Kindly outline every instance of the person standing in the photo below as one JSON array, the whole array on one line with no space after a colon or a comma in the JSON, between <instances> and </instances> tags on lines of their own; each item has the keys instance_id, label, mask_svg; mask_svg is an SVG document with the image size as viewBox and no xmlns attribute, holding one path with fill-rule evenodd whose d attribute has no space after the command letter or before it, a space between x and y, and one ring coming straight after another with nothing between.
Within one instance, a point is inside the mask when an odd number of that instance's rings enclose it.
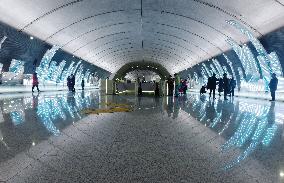
<instances>
[{"instance_id":1,"label":"person standing","mask_svg":"<svg viewBox=\"0 0 284 183\"><path fill-rule=\"evenodd\" d=\"M37 73L34 73L32 77L32 92L34 92L34 87L36 87L38 92L40 92L39 88L38 87L39 81L38 80Z\"/></svg>"},{"instance_id":2,"label":"person standing","mask_svg":"<svg viewBox=\"0 0 284 183\"><path fill-rule=\"evenodd\" d=\"M218 88L219 96L221 96L221 91L222 93L224 88L223 85L224 87L223 79L221 78L219 78L218 84Z\"/></svg>"},{"instance_id":3,"label":"person standing","mask_svg":"<svg viewBox=\"0 0 284 183\"><path fill-rule=\"evenodd\" d=\"M175 80L175 97L178 97L179 95L179 90L180 82L180 78L178 74L176 73L174 74Z\"/></svg>"},{"instance_id":4,"label":"person standing","mask_svg":"<svg viewBox=\"0 0 284 183\"><path fill-rule=\"evenodd\" d=\"M273 72L272 77L270 81L269 86L271 94L272 99L269 101L275 101L275 93L277 89L278 81L278 80L275 73L274 74Z\"/></svg>"},{"instance_id":5,"label":"person standing","mask_svg":"<svg viewBox=\"0 0 284 183\"><path fill-rule=\"evenodd\" d=\"M224 89L224 100L228 100L227 97L227 96L229 92L229 78L228 80L227 75L225 72L223 75L223 83L224 87L223 85Z\"/></svg>"},{"instance_id":6,"label":"person standing","mask_svg":"<svg viewBox=\"0 0 284 183\"><path fill-rule=\"evenodd\" d=\"M167 77L168 90L168 94L169 96L173 96L174 85L174 81L171 75L169 75L168 79Z\"/></svg>"},{"instance_id":7,"label":"person standing","mask_svg":"<svg viewBox=\"0 0 284 183\"><path fill-rule=\"evenodd\" d=\"M68 76L67 79L67 86L69 91L71 91L71 76Z\"/></svg>"},{"instance_id":8,"label":"person standing","mask_svg":"<svg viewBox=\"0 0 284 183\"><path fill-rule=\"evenodd\" d=\"M182 83L183 93L185 95L186 95L187 87L187 79L184 79Z\"/></svg>"},{"instance_id":9,"label":"person standing","mask_svg":"<svg viewBox=\"0 0 284 183\"><path fill-rule=\"evenodd\" d=\"M154 92L156 97L159 97L160 95L159 87L159 83L157 81L155 84L155 92Z\"/></svg>"},{"instance_id":10,"label":"person standing","mask_svg":"<svg viewBox=\"0 0 284 183\"><path fill-rule=\"evenodd\" d=\"M217 81L216 74L214 73L212 74L214 75L208 78L207 88L210 90L209 96L210 98L213 90L213 99L217 99L215 97L215 93Z\"/></svg>"},{"instance_id":11,"label":"person standing","mask_svg":"<svg viewBox=\"0 0 284 183\"><path fill-rule=\"evenodd\" d=\"M82 79L81 84L82 90L84 90L85 83L84 79Z\"/></svg>"},{"instance_id":12,"label":"person standing","mask_svg":"<svg viewBox=\"0 0 284 183\"><path fill-rule=\"evenodd\" d=\"M236 81L233 76L232 79L231 78L230 82L231 96L234 97L234 90L236 86Z\"/></svg>"},{"instance_id":13,"label":"person standing","mask_svg":"<svg viewBox=\"0 0 284 183\"><path fill-rule=\"evenodd\" d=\"M71 91L74 92L75 92L75 78L74 74L71 74Z\"/></svg>"}]
</instances>

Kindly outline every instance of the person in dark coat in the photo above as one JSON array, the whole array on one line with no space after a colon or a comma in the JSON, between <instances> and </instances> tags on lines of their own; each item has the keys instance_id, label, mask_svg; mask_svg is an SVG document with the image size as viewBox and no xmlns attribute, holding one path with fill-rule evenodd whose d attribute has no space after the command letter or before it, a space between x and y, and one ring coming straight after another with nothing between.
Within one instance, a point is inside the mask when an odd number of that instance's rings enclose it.
<instances>
[{"instance_id":1,"label":"person in dark coat","mask_svg":"<svg viewBox=\"0 0 284 183\"><path fill-rule=\"evenodd\" d=\"M229 84L229 78L228 80L227 75L225 72L223 75L223 80L224 94L224 100L228 100L227 97L227 96L229 92L230 85Z\"/></svg>"},{"instance_id":2,"label":"person in dark coat","mask_svg":"<svg viewBox=\"0 0 284 183\"><path fill-rule=\"evenodd\" d=\"M231 96L234 97L234 90L236 86L236 81L233 76L231 80L230 79L230 84Z\"/></svg>"},{"instance_id":3,"label":"person in dark coat","mask_svg":"<svg viewBox=\"0 0 284 183\"><path fill-rule=\"evenodd\" d=\"M74 74L71 74L71 81L70 79L71 91L74 92L75 92L75 78Z\"/></svg>"},{"instance_id":4,"label":"person in dark coat","mask_svg":"<svg viewBox=\"0 0 284 183\"><path fill-rule=\"evenodd\" d=\"M213 98L216 99L215 97L215 93L217 82L216 74L214 73L212 74L214 75L208 78L207 89L211 90L210 91L210 92L209 94L210 98L213 90Z\"/></svg>"},{"instance_id":5,"label":"person in dark coat","mask_svg":"<svg viewBox=\"0 0 284 183\"><path fill-rule=\"evenodd\" d=\"M223 80L221 77L218 82L218 88L219 96L221 96L221 91L222 93L224 89L224 85Z\"/></svg>"},{"instance_id":6,"label":"person in dark coat","mask_svg":"<svg viewBox=\"0 0 284 183\"><path fill-rule=\"evenodd\" d=\"M155 84L155 96L158 97L159 95L159 83L157 81Z\"/></svg>"},{"instance_id":7,"label":"person in dark coat","mask_svg":"<svg viewBox=\"0 0 284 183\"><path fill-rule=\"evenodd\" d=\"M69 91L71 91L71 76L68 76L67 79L67 86Z\"/></svg>"},{"instance_id":8,"label":"person in dark coat","mask_svg":"<svg viewBox=\"0 0 284 183\"><path fill-rule=\"evenodd\" d=\"M169 75L168 79L167 77L168 91L168 96L173 96L174 85L174 81L171 75Z\"/></svg>"},{"instance_id":9,"label":"person in dark coat","mask_svg":"<svg viewBox=\"0 0 284 183\"><path fill-rule=\"evenodd\" d=\"M277 89L278 81L278 80L275 73L274 74L273 72L272 77L270 81L269 86L271 94L272 100L269 101L275 101L275 93Z\"/></svg>"},{"instance_id":10,"label":"person in dark coat","mask_svg":"<svg viewBox=\"0 0 284 183\"><path fill-rule=\"evenodd\" d=\"M36 87L38 92L40 92L39 88L38 87L39 81L38 80L37 73L34 73L32 77L32 92L34 92L34 87Z\"/></svg>"},{"instance_id":11,"label":"person in dark coat","mask_svg":"<svg viewBox=\"0 0 284 183\"><path fill-rule=\"evenodd\" d=\"M85 83L84 79L82 79L81 84L82 90L84 90Z\"/></svg>"}]
</instances>

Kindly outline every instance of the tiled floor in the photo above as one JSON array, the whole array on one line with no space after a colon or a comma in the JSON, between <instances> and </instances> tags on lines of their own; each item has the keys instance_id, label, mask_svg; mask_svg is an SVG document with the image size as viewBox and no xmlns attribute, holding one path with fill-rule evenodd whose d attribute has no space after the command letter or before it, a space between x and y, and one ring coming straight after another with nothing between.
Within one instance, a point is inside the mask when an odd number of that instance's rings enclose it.
<instances>
[{"instance_id":1,"label":"tiled floor","mask_svg":"<svg viewBox=\"0 0 284 183\"><path fill-rule=\"evenodd\" d=\"M87 91L83 93L69 94L65 92L44 92L37 96L27 95L1 98L0 129L0 182L95 182L223 182L270 182L275 183L284 181L284 154L283 141L284 103L272 103L265 101L243 98L235 98L234 100L224 101L220 98L213 101L206 96L200 96L195 94L174 98L168 97L160 98L125 96L101 96L98 91ZM86 116L80 112L84 108L105 108L106 102L125 103L134 106L134 111L129 113L116 113Z\"/></svg>"}]
</instances>

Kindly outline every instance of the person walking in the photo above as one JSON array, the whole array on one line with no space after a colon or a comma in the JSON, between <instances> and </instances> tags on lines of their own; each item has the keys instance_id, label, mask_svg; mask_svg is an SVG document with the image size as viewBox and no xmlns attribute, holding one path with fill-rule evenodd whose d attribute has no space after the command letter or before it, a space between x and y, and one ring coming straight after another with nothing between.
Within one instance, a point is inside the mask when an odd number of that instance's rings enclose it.
<instances>
[{"instance_id":1,"label":"person walking","mask_svg":"<svg viewBox=\"0 0 284 183\"><path fill-rule=\"evenodd\" d=\"M230 94L233 98L234 96L234 90L236 86L236 81L233 76L232 79L230 81L230 86L231 94Z\"/></svg>"},{"instance_id":2,"label":"person walking","mask_svg":"<svg viewBox=\"0 0 284 183\"><path fill-rule=\"evenodd\" d=\"M223 75L223 83L224 87L223 85L224 89L224 100L228 100L227 97L227 96L229 92L229 86L230 88L229 83L229 78L228 80L227 75L225 72Z\"/></svg>"},{"instance_id":3,"label":"person walking","mask_svg":"<svg viewBox=\"0 0 284 183\"><path fill-rule=\"evenodd\" d=\"M38 92L40 92L39 88L38 87L39 81L38 80L37 73L34 73L32 77L32 92L34 92L34 87L36 87Z\"/></svg>"},{"instance_id":4,"label":"person walking","mask_svg":"<svg viewBox=\"0 0 284 183\"><path fill-rule=\"evenodd\" d=\"M168 91L168 96L173 96L174 85L174 81L171 75L169 75L168 79L167 77Z\"/></svg>"},{"instance_id":5,"label":"person walking","mask_svg":"<svg viewBox=\"0 0 284 183\"><path fill-rule=\"evenodd\" d=\"M84 79L82 79L81 84L82 90L84 90L85 83Z\"/></svg>"},{"instance_id":6,"label":"person walking","mask_svg":"<svg viewBox=\"0 0 284 183\"><path fill-rule=\"evenodd\" d=\"M278 80L275 73L274 74L273 72L272 77L270 81L269 86L271 94L272 99L269 101L275 101L275 93L277 89L278 81Z\"/></svg>"},{"instance_id":7,"label":"person walking","mask_svg":"<svg viewBox=\"0 0 284 183\"><path fill-rule=\"evenodd\" d=\"M175 80L175 97L178 97L179 95L180 80L180 76L176 73L174 74Z\"/></svg>"},{"instance_id":8,"label":"person walking","mask_svg":"<svg viewBox=\"0 0 284 183\"><path fill-rule=\"evenodd\" d=\"M213 99L217 99L215 97L215 93L217 82L216 74L214 73L212 74L214 75L208 78L207 88L210 90L209 96L210 98L213 91Z\"/></svg>"}]
</instances>

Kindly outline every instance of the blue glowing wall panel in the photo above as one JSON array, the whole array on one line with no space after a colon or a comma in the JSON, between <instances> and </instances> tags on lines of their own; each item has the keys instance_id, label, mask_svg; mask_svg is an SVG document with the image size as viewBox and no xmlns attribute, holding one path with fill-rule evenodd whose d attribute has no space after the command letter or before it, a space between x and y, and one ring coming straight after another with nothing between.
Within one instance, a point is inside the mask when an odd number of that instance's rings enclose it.
<instances>
[{"instance_id":1,"label":"blue glowing wall panel","mask_svg":"<svg viewBox=\"0 0 284 183\"><path fill-rule=\"evenodd\" d=\"M24 33L19 32L15 29L7 25L0 22L0 42L1 46L0 51L0 61L3 65L3 71L6 72L8 71L12 59L20 60L25 62L24 69L24 74L30 74L34 72L36 66L39 66L42 59L47 50L52 48L52 46L36 38L30 40L30 36ZM76 63L81 59L77 58L73 58L71 54L65 52L59 49L56 53L52 59L52 61L56 62L58 66L64 59L67 63L64 65L64 69L68 68L68 67L73 60ZM100 78L104 78L108 77L111 73L101 68L91 64L85 61L82 61L83 68L85 68L84 71L88 68L91 73L96 73ZM7 38L3 39L5 35Z\"/></svg>"},{"instance_id":2,"label":"blue glowing wall panel","mask_svg":"<svg viewBox=\"0 0 284 183\"><path fill-rule=\"evenodd\" d=\"M280 64L282 68L283 71L284 69L284 27L267 34L260 38L259 37L260 42L263 46L267 53L275 52L280 60ZM226 52L225 53L228 58L232 63L232 66L234 70L237 80L238 85L240 80L240 75L243 75L244 78L249 79L249 75L247 78L246 73L240 60L234 51L233 49ZM192 76L195 71L198 76L198 77L202 77L202 66L203 62L208 68L211 68L210 63L211 65L215 66L213 60L207 61L208 60L204 61L199 64L187 69L180 72L180 74L182 78L187 78L189 74L190 75ZM247 46L250 50L252 54L252 55L256 61L256 66L258 70L256 72L260 73L260 76L263 77L263 74L261 68L260 70L261 65L257 59L258 53L254 46L253 46L251 42L247 42ZM213 58L216 58L222 67L225 66L230 74L232 74L232 71L230 67L226 62L226 60L222 54L216 56ZM219 69L215 67L216 69L217 70Z\"/></svg>"}]
</instances>

